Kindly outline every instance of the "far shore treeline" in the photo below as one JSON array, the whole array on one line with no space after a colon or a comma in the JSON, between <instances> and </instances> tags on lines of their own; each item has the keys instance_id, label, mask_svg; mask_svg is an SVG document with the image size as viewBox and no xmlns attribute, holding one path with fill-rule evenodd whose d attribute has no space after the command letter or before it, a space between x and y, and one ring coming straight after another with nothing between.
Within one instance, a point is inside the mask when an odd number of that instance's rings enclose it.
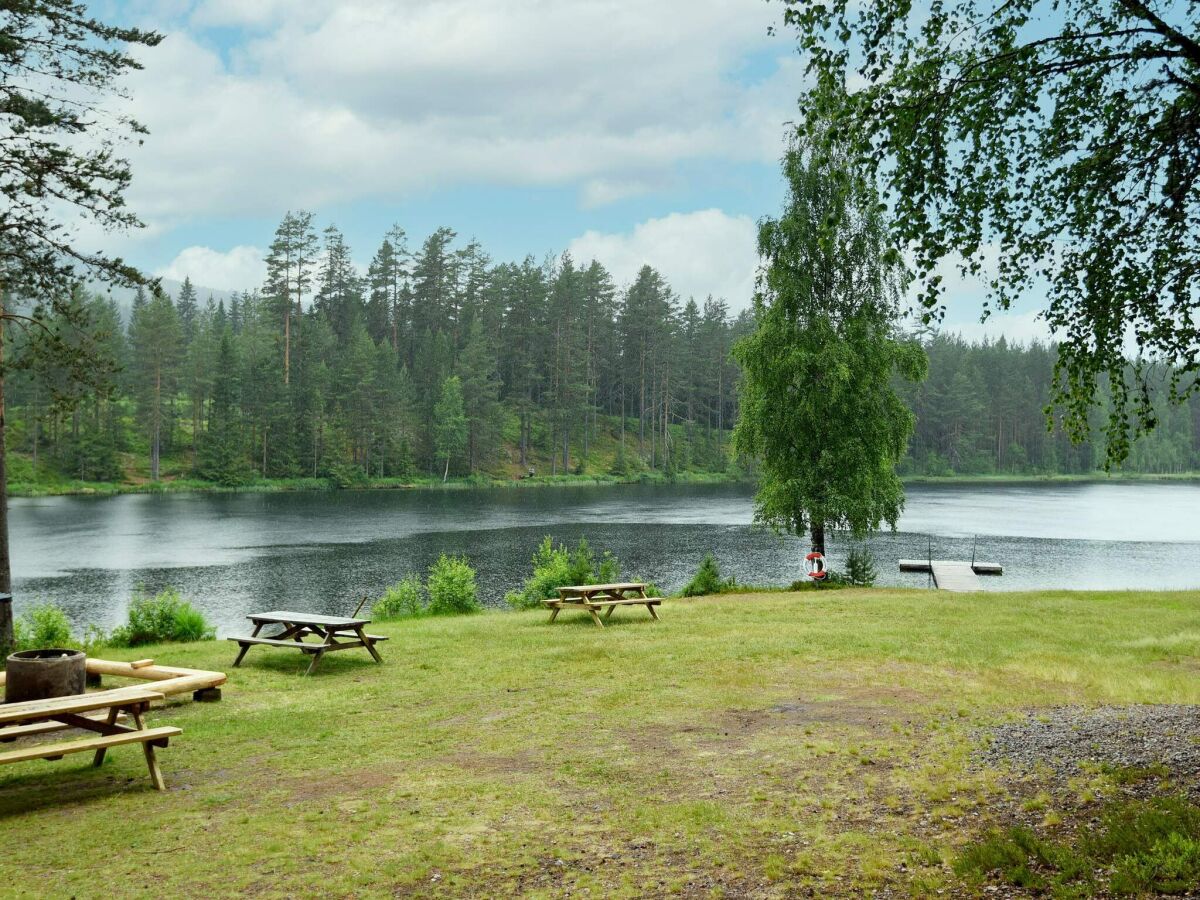
<instances>
[{"instance_id":1,"label":"far shore treeline","mask_svg":"<svg viewBox=\"0 0 1200 900\"><path fill-rule=\"evenodd\" d=\"M738 371L729 350L754 325L750 312L733 317L724 299L679 298L656 270L644 266L630 286L620 288L601 264L569 257L496 264L477 242L460 242L449 228L437 229L412 253L400 228L389 231L362 278L341 233L331 225L319 242L309 213L287 214L270 248L266 285L220 302L202 298L188 279L177 296L139 291L130 309L79 288L70 303L87 309L90 329L53 315L49 324L77 343L95 343L91 385L69 378L40 330L8 329L10 482L17 486L186 476L232 486L263 478L328 478L345 486L370 478L608 474L742 471L731 455L729 432L736 418ZM1048 430L1044 410L1049 400L1056 349L1045 344L970 343L948 335L925 339L931 367L927 382L897 387L918 418L902 474L1076 474L1094 472L1103 460L1101 445L1072 444L1059 429ZM1200 470L1200 395L1181 407L1161 406L1158 429L1136 443L1125 470L1150 474Z\"/></svg>"}]
</instances>

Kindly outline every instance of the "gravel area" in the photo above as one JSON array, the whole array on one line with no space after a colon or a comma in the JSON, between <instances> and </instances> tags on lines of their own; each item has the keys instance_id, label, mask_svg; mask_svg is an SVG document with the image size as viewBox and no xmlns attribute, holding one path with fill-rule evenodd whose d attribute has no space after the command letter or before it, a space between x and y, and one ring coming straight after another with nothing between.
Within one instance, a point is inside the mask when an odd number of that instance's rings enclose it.
<instances>
[{"instance_id":1,"label":"gravel area","mask_svg":"<svg viewBox=\"0 0 1200 900\"><path fill-rule=\"evenodd\" d=\"M1009 764L1019 771L1031 771L1044 765L1060 776L1068 777L1079 774L1081 762L1104 763L1118 767L1147 767L1161 764L1166 767L1179 785L1192 793L1200 792L1200 705L1138 705L1115 707L1058 707L1032 711L1022 720L1002 725L987 731L991 743L979 753L980 761L988 765Z\"/></svg>"}]
</instances>

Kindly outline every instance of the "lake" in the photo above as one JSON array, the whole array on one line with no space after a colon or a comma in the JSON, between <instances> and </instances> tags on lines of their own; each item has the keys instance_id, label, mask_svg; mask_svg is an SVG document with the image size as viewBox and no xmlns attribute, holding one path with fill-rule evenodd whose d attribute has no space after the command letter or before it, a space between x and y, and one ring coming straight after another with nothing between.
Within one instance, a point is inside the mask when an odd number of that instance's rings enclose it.
<instances>
[{"instance_id":1,"label":"lake","mask_svg":"<svg viewBox=\"0 0 1200 900\"><path fill-rule=\"evenodd\" d=\"M223 634L242 631L245 613L280 607L349 615L364 592L374 596L407 572L424 571L440 552L466 554L477 569L483 602L494 606L530 572L529 558L545 534L572 545L585 536L594 549L610 549L621 559L625 576L653 581L668 592L685 584L706 551L715 551L724 573L747 583L788 583L801 577L806 542L753 527L752 490L740 485L625 485L510 489L145 495L108 497L13 498L9 504L16 611L35 600L53 600L65 608L78 628L90 622L107 629L123 621L130 594L139 583L152 592L171 584L202 608ZM902 557L976 558L1005 566L1005 576L983 579L986 589L1200 588L1200 483L1132 483L912 486L898 532L870 539L882 585L927 586L927 575L898 573L897 560ZM836 568L850 543L834 534L829 553Z\"/></svg>"}]
</instances>

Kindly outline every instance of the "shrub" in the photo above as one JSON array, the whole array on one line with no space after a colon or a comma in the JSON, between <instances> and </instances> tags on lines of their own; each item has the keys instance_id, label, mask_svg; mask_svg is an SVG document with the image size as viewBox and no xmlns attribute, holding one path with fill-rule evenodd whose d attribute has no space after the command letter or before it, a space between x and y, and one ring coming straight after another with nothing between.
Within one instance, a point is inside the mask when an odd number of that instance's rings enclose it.
<instances>
[{"instance_id":1,"label":"shrub","mask_svg":"<svg viewBox=\"0 0 1200 900\"><path fill-rule=\"evenodd\" d=\"M69 622L64 612L52 603L46 603L32 607L24 612L14 623L14 651L55 648L78 648L82 645L72 637Z\"/></svg>"},{"instance_id":2,"label":"shrub","mask_svg":"<svg viewBox=\"0 0 1200 900\"><path fill-rule=\"evenodd\" d=\"M480 609L477 598L476 573L465 557L448 556L444 554L430 567L427 584L430 601L428 611L435 615L450 615L476 612Z\"/></svg>"},{"instance_id":3,"label":"shrub","mask_svg":"<svg viewBox=\"0 0 1200 900\"><path fill-rule=\"evenodd\" d=\"M214 639L215 632L202 613L189 602L183 599L175 589L168 587L155 596L147 596L140 587L136 590L130 605L127 624L114 629L108 640L109 645L117 647L131 647L147 644L170 642L183 642Z\"/></svg>"},{"instance_id":4,"label":"shrub","mask_svg":"<svg viewBox=\"0 0 1200 900\"><path fill-rule=\"evenodd\" d=\"M878 575L871 553L865 546L859 546L851 549L846 561L846 569L845 578L851 585L866 586L872 586Z\"/></svg>"},{"instance_id":5,"label":"shrub","mask_svg":"<svg viewBox=\"0 0 1200 900\"><path fill-rule=\"evenodd\" d=\"M420 576L413 574L405 576L401 581L388 587L382 597L372 605L372 614L377 619L383 620L413 617L423 615L426 611L425 593Z\"/></svg>"},{"instance_id":6,"label":"shrub","mask_svg":"<svg viewBox=\"0 0 1200 900\"><path fill-rule=\"evenodd\" d=\"M526 609L537 608L543 600L556 596L558 587L580 584L613 582L619 578L619 561L607 550L598 561L584 538L574 551L568 551L564 544L555 545L551 537L546 536L532 557L533 573L519 592L509 592L505 601L515 608Z\"/></svg>"},{"instance_id":7,"label":"shrub","mask_svg":"<svg viewBox=\"0 0 1200 900\"><path fill-rule=\"evenodd\" d=\"M688 584L681 591L681 596L688 597L718 594L737 585L735 579L722 580L718 564L713 554L709 552L704 557L696 573Z\"/></svg>"},{"instance_id":8,"label":"shrub","mask_svg":"<svg viewBox=\"0 0 1200 900\"><path fill-rule=\"evenodd\" d=\"M1015 886L1063 896L1185 894L1200 882L1200 809L1183 797L1163 797L1142 801L1118 801L1109 805L1093 828L1061 843L1038 837L1029 827L990 831L984 839L968 847L955 863L956 872L976 885L993 876Z\"/></svg>"}]
</instances>

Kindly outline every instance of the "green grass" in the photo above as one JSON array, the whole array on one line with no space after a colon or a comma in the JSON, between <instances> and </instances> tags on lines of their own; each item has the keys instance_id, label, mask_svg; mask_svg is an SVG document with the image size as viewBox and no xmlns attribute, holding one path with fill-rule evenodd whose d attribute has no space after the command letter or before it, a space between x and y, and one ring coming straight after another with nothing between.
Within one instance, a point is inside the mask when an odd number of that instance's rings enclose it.
<instances>
[{"instance_id":1,"label":"green grass","mask_svg":"<svg viewBox=\"0 0 1200 900\"><path fill-rule=\"evenodd\" d=\"M69 495L86 495L107 496L126 494L195 493L264 493L340 489L328 478L288 478L256 479L245 484L231 487L198 479L180 476L158 481L118 482L93 482L65 479L34 482L17 480L9 483L8 494L15 497L35 497ZM553 486L685 483L733 483L742 480L740 476L726 473L685 472L669 477L657 471L622 477L601 474L538 476L523 479L505 478L482 475L450 479L445 483L438 477L417 476L368 478L346 490L376 490L409 489L454 490L478 488L524 488Z\"/></svg>"},{"instance_id":2,"label":"green grass","mask_svg":"<svg viewBox=\"0 0 1200 900\"><path fill-rule=\"evenodd\" d=\"M1143 482L1191 482L1200 481L1200 472L1164 473L1115 472L1107 473L1098 470L1090 473L1040 475L996 473L971 475L929 475L911 474L902 476L902 481L907 484L1002 484Z\"/></svg>"},{"instance_id":3,"label":"green grass","mask_svg":"<svg viewBox=\"0 0 1200 900\"><path fill-rule=\"evenodd\" d=\"M920 591L851 590L666 601L657 624L638 611L621 610L603 632L570 612L549 626L541 612L417 619L371 626L390 637L378 667L363 653L332 654L313 678L300 675L308 659L275 648L254 648L241 669L228 669L233 645L210 642L111 652L116 658L155 657L164 663L229 671L224 699L216 704L174 703L151 712L149 723L180 725L184 735L159 754L170 791L151 791L138 750L118 747L98 772L78 758L0 768L0 869L9 884L46 896L358 895L551 896L589 891L592 896L861 896L883 887L918 896L955 895L971 886L951 865L996 826L1007 790L999 773L969 764L978 729L1034 705L1149 702L1200 703L1200 593L1043 593L960 596Z\"/></svg>"}]
</instances>

